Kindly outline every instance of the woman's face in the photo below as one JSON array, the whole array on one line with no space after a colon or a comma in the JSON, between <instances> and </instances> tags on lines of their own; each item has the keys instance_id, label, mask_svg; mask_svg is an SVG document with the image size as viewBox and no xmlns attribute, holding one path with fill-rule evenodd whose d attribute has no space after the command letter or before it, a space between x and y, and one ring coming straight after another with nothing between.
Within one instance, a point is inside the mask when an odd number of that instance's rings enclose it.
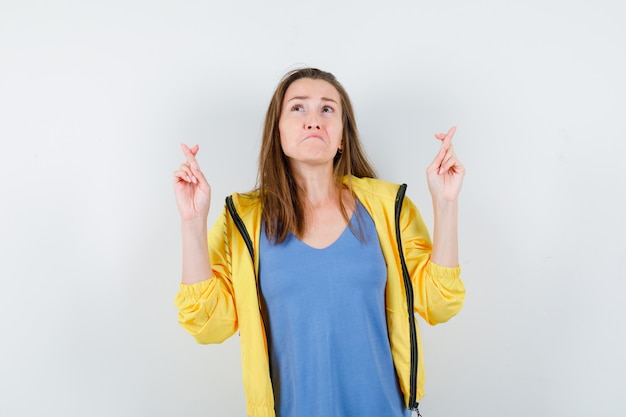
<instances>
[{"instance_id":1,"label":"woman's face","mask_svg":"<svg viewBox=\"0 0 626 417\"><path fill-rule=\"evenodd\" d=\"M279 123L280 140L283 151L290 160L291 164L322 165L332 163L337 151L341 146L341 139L343 130L341 100L338 91L329 83L323 80L316 80L308 78L304 78L293 82L288 88L284 96Z\"/></svg>"}]
</instances>

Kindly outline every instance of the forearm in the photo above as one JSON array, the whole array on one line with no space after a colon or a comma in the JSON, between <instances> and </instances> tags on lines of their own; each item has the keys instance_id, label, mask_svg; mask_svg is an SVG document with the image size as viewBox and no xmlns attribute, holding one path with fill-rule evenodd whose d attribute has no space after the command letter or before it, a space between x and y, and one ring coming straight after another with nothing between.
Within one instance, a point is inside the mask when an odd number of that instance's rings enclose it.
<instances>
[{"instance_id":1,"label":"forearm","mask_svg":"<svg viewBox=\"0 0 626 417\"><path fill-rule=\"evenodd\" d=\"M206 220L197 220L193 221L183 221L181 225L182 243L182 284L192 284L209 279L212 275L207 240L207 225Z\"/></svg>"},{"instance_id":2,"label":"forearm","mask_svg":"<svg viewBox=\"0 0 626 417\"><path fill-rule=\"evenodd\" d=\"M434 220L433 243L433 248L431 256L431 261L440 266L455 268L459 265L458 258L458 200L441 202L433 201Z\"/></svg>"}]
</instances>

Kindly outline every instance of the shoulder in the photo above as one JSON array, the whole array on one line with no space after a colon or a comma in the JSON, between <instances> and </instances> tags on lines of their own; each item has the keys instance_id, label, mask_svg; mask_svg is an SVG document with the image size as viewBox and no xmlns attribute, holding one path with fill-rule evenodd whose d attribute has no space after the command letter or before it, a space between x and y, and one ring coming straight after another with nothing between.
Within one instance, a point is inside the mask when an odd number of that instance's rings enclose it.
<instances>
[{"instance_id":1,"label":"shoulder","mask_svg":"<svg viewBox=\"0 0 626 417\"><path fill-rule=\"evenodd\" d=\"M356 197L372 215L380 215L388 219L393 219L396 215L398 201L401 200L400 219L401 223L412 221L416 217L421 217L417 208L410 198L404 194L405 187L401 194L400 192L402 185L377 179L369 178L360 178L350 177L353 191ZM343 180L348 182L348 179Z\"/></svg>"},{"instance_id":2,"label":"shoulder","mask_svg":"<svg viewBox=\"0 0 626 417\"><path fill-rule=\"evenodd\" d=\"M351 185L353 191L359 200L360 199L366 198L396 201L395 200L401 185L382 180L371 178L360 178L352 176L354 177L347 177L344 182Z\"/></svg>"},{"instance_id":3,"label":"shoulder","mask_svg":"<svg viewBox=\"0 0 626 417\"><path fill-rule=\"evenodd\" d=\"M250 216L260 215L261 209L261 203L258 190L245 193L235 193L230 195L227 200L231 199L235 209L240 217L244 218Z\"/></svg>"}]
</instances>

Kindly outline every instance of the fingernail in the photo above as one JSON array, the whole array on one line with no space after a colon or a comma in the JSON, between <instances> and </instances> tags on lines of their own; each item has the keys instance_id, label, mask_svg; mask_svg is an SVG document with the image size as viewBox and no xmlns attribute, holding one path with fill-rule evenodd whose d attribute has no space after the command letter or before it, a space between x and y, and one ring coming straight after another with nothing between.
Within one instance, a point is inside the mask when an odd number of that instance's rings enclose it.
<instances>
[{"instance_id":1,"label":"fingernail","mask_svg":"<svg viewBox=\"0 0 626 417\"><path fill-rule=\"evenodd\" d=\"M197 183L197 180L195 176L192 176L192 179L193 183Z\"/></svg>"}]
</instances>

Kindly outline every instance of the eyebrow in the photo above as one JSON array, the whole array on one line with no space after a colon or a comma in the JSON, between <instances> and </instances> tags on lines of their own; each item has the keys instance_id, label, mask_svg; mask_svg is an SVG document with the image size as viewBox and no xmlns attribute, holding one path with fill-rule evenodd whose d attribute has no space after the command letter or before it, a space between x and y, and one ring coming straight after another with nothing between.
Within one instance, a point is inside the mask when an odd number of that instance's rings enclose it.
<instances>
[{"instance_id":1,"label":"eyebrow","mask_svg":"<svg viewBox=\"0 0 626 417\"><path fill-rule=\"evenodd\" d=\"M295 96L290 98L286 101L289 102L295 100L306 100L311 98L308 96ZM325 97L321 97L321 100L331 102L337 104L337 101L331 98Z\"/></svg>"}]
</instances>

